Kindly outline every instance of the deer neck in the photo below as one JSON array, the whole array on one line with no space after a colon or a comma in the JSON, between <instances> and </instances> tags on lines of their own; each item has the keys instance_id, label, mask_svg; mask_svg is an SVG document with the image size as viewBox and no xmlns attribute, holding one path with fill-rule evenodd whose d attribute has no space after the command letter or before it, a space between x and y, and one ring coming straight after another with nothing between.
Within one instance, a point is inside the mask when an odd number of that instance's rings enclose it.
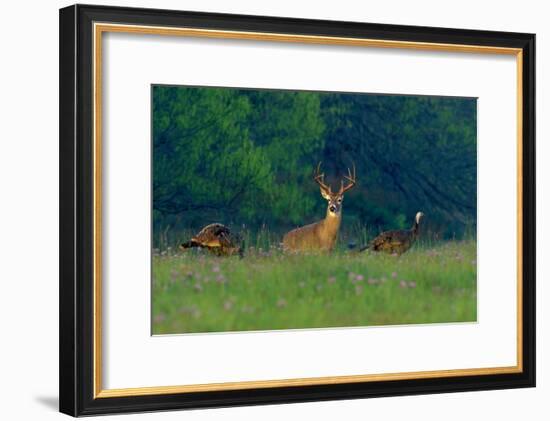
<instances>
[{"instance_id":1,"label":"deer neck","mask_svg":"<svg viewBox=\"0 0 550 421\"><path fill-rule=\"evenodd\" d=\"M323 221L323 227L327 234L331 234L334 235L338 232L341 221L341 212L340 212L336 214L331 212L327 210L326 216L324 220Z\"/></svg>"}]
</instances>

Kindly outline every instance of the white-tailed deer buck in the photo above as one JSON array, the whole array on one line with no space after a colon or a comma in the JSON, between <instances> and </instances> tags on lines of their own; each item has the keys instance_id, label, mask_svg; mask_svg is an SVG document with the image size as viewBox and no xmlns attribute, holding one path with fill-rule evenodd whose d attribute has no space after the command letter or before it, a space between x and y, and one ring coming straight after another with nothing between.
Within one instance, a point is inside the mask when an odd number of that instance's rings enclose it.
<instances>
[{"instance_id":1,"label":"white-tailed deer buck","mask_svg":"<svg viewBox=\"0 0 550 421\"><path fill-rule=\"evenodd\" d=\"M354 187L356 183L355 165L353 165L353 175L348 167L348 174L343 177L349 182L344 186L344 180L341 180L341 185L338 193L333 193L330 186L324 183L324 174L320 173L320 169L321 163L318 164L313 180L319 184L322 197L328 201L328 205L325 219L302 227L297 228L287 233L283 239L283 250L293 252L302 251L332 251L336 243L342 215L342 205L344 193Z\"/></svg>"}]
</instances>

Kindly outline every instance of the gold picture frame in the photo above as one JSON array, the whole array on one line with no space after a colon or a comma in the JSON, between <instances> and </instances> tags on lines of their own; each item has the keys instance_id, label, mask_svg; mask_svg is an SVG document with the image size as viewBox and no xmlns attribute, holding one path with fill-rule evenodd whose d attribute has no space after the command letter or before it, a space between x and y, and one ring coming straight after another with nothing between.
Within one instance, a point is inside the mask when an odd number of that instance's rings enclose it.
<instances>
[{"instance_id":1,"label":"gold picture frame","mask_svg":"<svg viewBox=\"0 0 550 421\"><path fill-rule=\"evenodd\" d=\"M65 219L72 214L74 232L61 235L61 260L68 270L61 273L61 366L60 371L61 411L72 415L269 402L295 401L346 396L380 396L403 393L399 388L404 381L415 381L418 387L417 393L428 393L436 384L443 390L469 390L534 385L534 183L534 36L529 34L511 34L441 29L433 30L403 26L397 34L391 26L315 21L315 28L323 27L328 34L300 33L302 22L272 18L263 30L256 29L261 24L252 16L244 17L127 9L93 6L73 6L61 10L61 75L69 75L61 85L62 159L72 159L72 166L60 175L68 176L66 189L61 192L61 219ZM102 385L102 223L102 79L103 35L114 32L119 33L232 39L292 43L392 48L515 56L517 71L517 248L517 362L516 366L307 378L116 389L105 389ZM92 291L84 306L75 296ZM85 374L75 384L75 371ZM86 195L79 203L78 194ZM75 258L81 252L81 261ZM80 340L83 345L74 346Z\"/></svg>"}]
</instances>

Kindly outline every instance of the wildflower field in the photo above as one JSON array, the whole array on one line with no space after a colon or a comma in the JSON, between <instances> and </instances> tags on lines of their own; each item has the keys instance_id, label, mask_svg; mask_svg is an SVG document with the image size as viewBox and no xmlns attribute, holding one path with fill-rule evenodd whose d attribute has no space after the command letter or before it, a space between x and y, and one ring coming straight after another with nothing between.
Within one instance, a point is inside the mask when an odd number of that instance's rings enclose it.
<instances>
[{"instance_id":1,"label":"wildflower field","mask_svg":"<svg viewBox=\"0 0 550 421\"><path fill-rule=\"evenodd\" d=\"M476 242L471 240L416 245L402 256L396 256L341 249L329 255L287 255L274 247L249 249L244 257L221 258L198 252L166 252L153 254L152 305L152 333L159 334L312 328L340 327L477 321L476 272Z\"/></svg>"}]
</instances>

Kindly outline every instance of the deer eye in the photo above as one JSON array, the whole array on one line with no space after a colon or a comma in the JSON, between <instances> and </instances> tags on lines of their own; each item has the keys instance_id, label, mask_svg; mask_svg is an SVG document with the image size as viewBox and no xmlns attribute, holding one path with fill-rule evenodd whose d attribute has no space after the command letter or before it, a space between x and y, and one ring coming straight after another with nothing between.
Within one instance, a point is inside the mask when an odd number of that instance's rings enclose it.
<instances>
[{"instance_id":1,"label":"deer eye","mask_svg":"<svg viewBox=\"0 0 550 421\"><path fill-rule=\"evenodd\" d=\"M340 198L336 201L339 203L343 202L342 201L342 198Z\"/></svg>"}]
</instances>

